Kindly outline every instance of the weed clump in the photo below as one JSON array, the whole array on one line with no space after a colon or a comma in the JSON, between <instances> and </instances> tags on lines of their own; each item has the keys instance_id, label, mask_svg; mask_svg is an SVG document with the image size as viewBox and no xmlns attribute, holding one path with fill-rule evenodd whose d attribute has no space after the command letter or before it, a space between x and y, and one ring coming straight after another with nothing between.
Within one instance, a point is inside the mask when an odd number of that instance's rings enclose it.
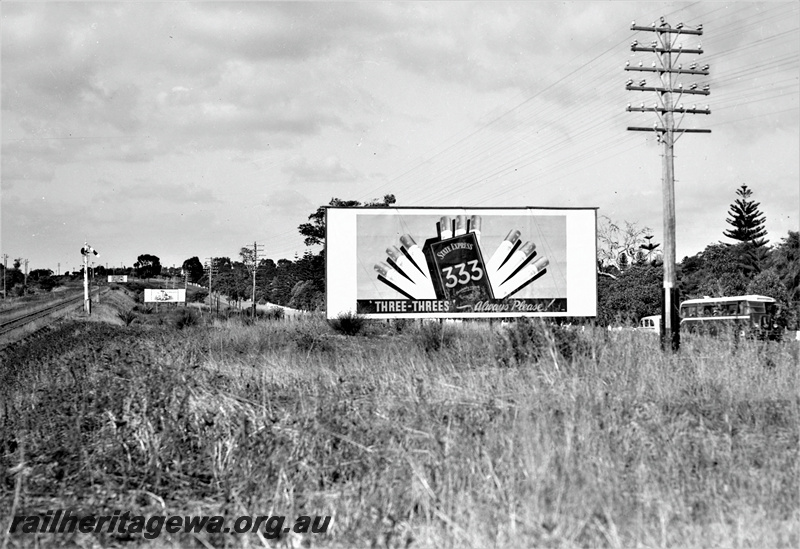
<instances>
[{"instance_id":1,"label":"weed clump","mask_svg":"<svg viewBox=\"0 0 800 549\"><path fill-rule=\"evenodd\" d=\"M438 352L453 346L455 342L455 333L451 330L445 330L443 323L435 321L433 322L424 322L414 334L414 339L418 346L428 354Z\"/></svg>"},{"instance_id":2,"label":"weed clump","mask_svg":"<svg viewBox=\"0 0 800 549\"><path fill-rule=\"evenodd\" d=\"M296 348L302 352L309 353L313 351L320 352L328 352L334 349L330 341L315 323L308 322L306 323L298 323L296 328L292 333L292 339Z\"/></svg>"},{"instance_id":3,"label":"weed clump","mask_svg":"<svg viewBox=\"0 0 800 549\"><path fill-rule=\"evenodd\" d=\"M133 309L126 309L128 310L121 311L117 313L117 317L122 321L125 326L129 326L136 320L137 316Z\"/></svg>"},{"instance_id":4,"label":"weed clump","mask_svg":"<svg viewBox=\"0 0 800 549\"><path fill-rule=\"evenodd\" d=\"M582 338L580 333L572 328L546 324L539 320L532 320L526 317L521 317L514 322L499 335L497 344L498 350L497 357L502 366L512 366L535 362L548 357L559 357L570 363L578 357L587 355L590 351L590 345Z\"/></svg>"},{"instance_id":5,"label":"weed clump","mask_svg":"<svg viewBox=\"0 0 800 549\"><path fill-rule=\"evenodd\" d=\"M331 327L337 332L349 336L353 336L359 334L365 326L366 319L362 316L354 312L349 311L340 313L335 319L328 320Z\"/></svg>"},{"instance_id":6,"label":"weed clump","mask_svg":"<svg viewBox=\"0 0 800 549\"><path fill-rule=\"evenodd\" d=\"M264 312L259 311L259 317L268 320L282 320L285 316L285 312L283 308L277 307L270 307Z\"/></svg>"},{"instance_id":7,"label":"weed clump","mask_svg":"<svg viewBox=\"0 0 800 549\"><path fill-rule=\"evenodd\" d=\"M186 308L179 308L173 321L174 325L178 330L197 325L199 322L199 317L193 310Z\"/></svg>"}]
</instances>

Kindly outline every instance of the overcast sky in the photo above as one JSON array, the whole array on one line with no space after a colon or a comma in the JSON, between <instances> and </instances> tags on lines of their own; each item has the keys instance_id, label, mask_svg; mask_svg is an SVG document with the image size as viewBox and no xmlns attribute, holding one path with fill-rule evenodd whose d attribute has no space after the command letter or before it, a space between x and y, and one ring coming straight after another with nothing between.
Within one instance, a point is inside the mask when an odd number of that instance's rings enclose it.
<instances>
[{"instance_id":1,"label":"overcast sky","mask_svg":"<svg viewBox=\"0 0 800 549\"><path fill-rule=\"evenodd\" d=\"M169 267L193 256L237 256L240 248L257 240L271 259L292 258L306 250L296 227L330 198L369 200L393 192L399 206L520 206L599 207L599 215L650 227L662 243L661 150L653 134L625 131L628 125L651 126L654 115L626 113L626 104L654 103L654 95L625 90L625 61L651 63L654 54L630 52L631 40L652 41L654 33L630 31L631 20L647 26L662 15L672 24L704 25L704 36L684 38L687 48L701 41L704 54L680 59L710 64L710 96L686 96L681 103L711 108L712 115L686 115L681 127L710 128L714 133L685 135L676 143L677 251L679 260L723 239L727 210L742 182L751 187L765 215L772 244L798 228L800 205L799 2L468 2L348 3L202 2L2 2L2 254L30 259L29 268L72 269L80 264L80 248L86 239L109 266L132 265L140 254L155 254Z\"/></svg>"}]
</instances>

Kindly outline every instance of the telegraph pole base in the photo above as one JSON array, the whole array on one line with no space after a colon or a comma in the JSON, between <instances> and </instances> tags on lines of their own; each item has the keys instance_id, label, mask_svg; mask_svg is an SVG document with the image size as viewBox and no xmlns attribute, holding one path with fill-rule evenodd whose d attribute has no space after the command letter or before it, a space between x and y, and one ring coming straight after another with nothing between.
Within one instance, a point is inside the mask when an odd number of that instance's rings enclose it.
<instances>
[{"instance_id":1,"label":"telegraph pole base","mask_svg":"<svg viewBox=\"0 0 800 549\"><path fill-rule=\"evenodd\" d=\"M661 312L661 346L662 350L666 350L677 351L680 346L680 325L679 302L679 292L677 288L663 288ZM669 329L666 328L667 324L666 320L669 313L670 325ZM667 311L668 305L669 304L669 311Z\"/></svg>"}]
</instances>

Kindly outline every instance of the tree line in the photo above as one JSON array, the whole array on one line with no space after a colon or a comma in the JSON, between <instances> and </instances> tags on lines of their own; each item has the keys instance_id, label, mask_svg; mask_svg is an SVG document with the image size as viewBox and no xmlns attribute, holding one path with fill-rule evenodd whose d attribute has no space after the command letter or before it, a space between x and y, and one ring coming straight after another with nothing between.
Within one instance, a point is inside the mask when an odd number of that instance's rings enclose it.
<instances>
[{"instance_id":1,"label":"tree line","mask_svg":"<svg viewBox=\"0 0 800 549\"><path fill-rule=\"evenodd\" d=\"M749 294L760 294L775 298L779 302L781 321L790 329L800 329L800 233L793 231L770 247L766 237L765 218L747 185L741 185L725 219L727 226L720 234L734 242L715 242L695 255L684 257L677 266L678 282L681 299ZM151 254L139 255L133 267L106 269L101 266L95 269L96 276L103 277L107 274L126 274L143 278L162 276L185 276L190 282L209 287L209 270L212 290L235 302L251 299L255 272L257 302L276 304L304 310L324 309L325 283L325 251L309 251L292 259L262 259L254 267L251 251L243 247L238 258L216 257L206 266L196 256L186 259L180 268L163 268L158 257ZM660 244L653 241L652 230L629 222L617 223L606 217L601 217L598 227L598 323L605 325L621 322L637 322L641 317L660 313L663 275ZM394 195L390 194L366 203L335 198L308 216L308 221L299 225L298 230L308 247L325 244L325 207L390 207L396 203ZM3 274L14 295L21 295L29 289L48 291L60 282L49 269L39 269L29 273L26 286L16 261L14 267ZM70 276L83 276L81 271Z\"/></svg>"},{"instance_id":2,"label":"tree line","mask_svg":"<svg viewBox=\"0 0 800 549\"><path fill-rule=\"evenodd\" d=\"M722 235L734 241L713 243L697 254L685 257L677 265L678 284L681 300L693 298L753 294L766 295L777 300L779 308L778 321L789 329L800 330L800 233L793 231L772 246L768 246L765 227L766 217L759 209L760 204L752 198L754 192L745 185L741 185L725 219L730 228L722 231ZM649 229L628 223L620 226L605 217L600 223L598 233L598 322L605 325L617 322L635 322L642 317L661 313L661 300L663 280L663 266L659 254L654 254Z\"/></svg>"}]
</instances>

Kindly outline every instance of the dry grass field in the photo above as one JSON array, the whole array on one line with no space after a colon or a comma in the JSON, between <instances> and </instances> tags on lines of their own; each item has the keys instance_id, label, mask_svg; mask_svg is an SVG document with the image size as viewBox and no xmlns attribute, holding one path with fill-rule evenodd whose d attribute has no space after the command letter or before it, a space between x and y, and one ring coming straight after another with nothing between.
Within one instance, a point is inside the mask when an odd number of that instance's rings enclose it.
<instances>
[{"instance_id":1,"label":"dry grass field","mask_svg":"<svg viewBox=\"0 0 800 549\"><path fill-rule=\"evenodd\" d=\"M124 321L102 322L69 321L46 336L5 353L0 380L0 517L62 509L83 513L254 515L331 515L329 532L266 540L253 534L165 534L154 540L110 534L4 534L6 547L263 547L509 548L636 547L797 547L800 542L800 504L798 342L771 343L725 339L685 339L679 354L662 354L656 338L637 332L549 328L535 322L445 324L408 322L367 324L358 335L344 336L319 317L296 321L213 320L183 308L160 313L135 312Z\"/></svg>"}]
</instances>

